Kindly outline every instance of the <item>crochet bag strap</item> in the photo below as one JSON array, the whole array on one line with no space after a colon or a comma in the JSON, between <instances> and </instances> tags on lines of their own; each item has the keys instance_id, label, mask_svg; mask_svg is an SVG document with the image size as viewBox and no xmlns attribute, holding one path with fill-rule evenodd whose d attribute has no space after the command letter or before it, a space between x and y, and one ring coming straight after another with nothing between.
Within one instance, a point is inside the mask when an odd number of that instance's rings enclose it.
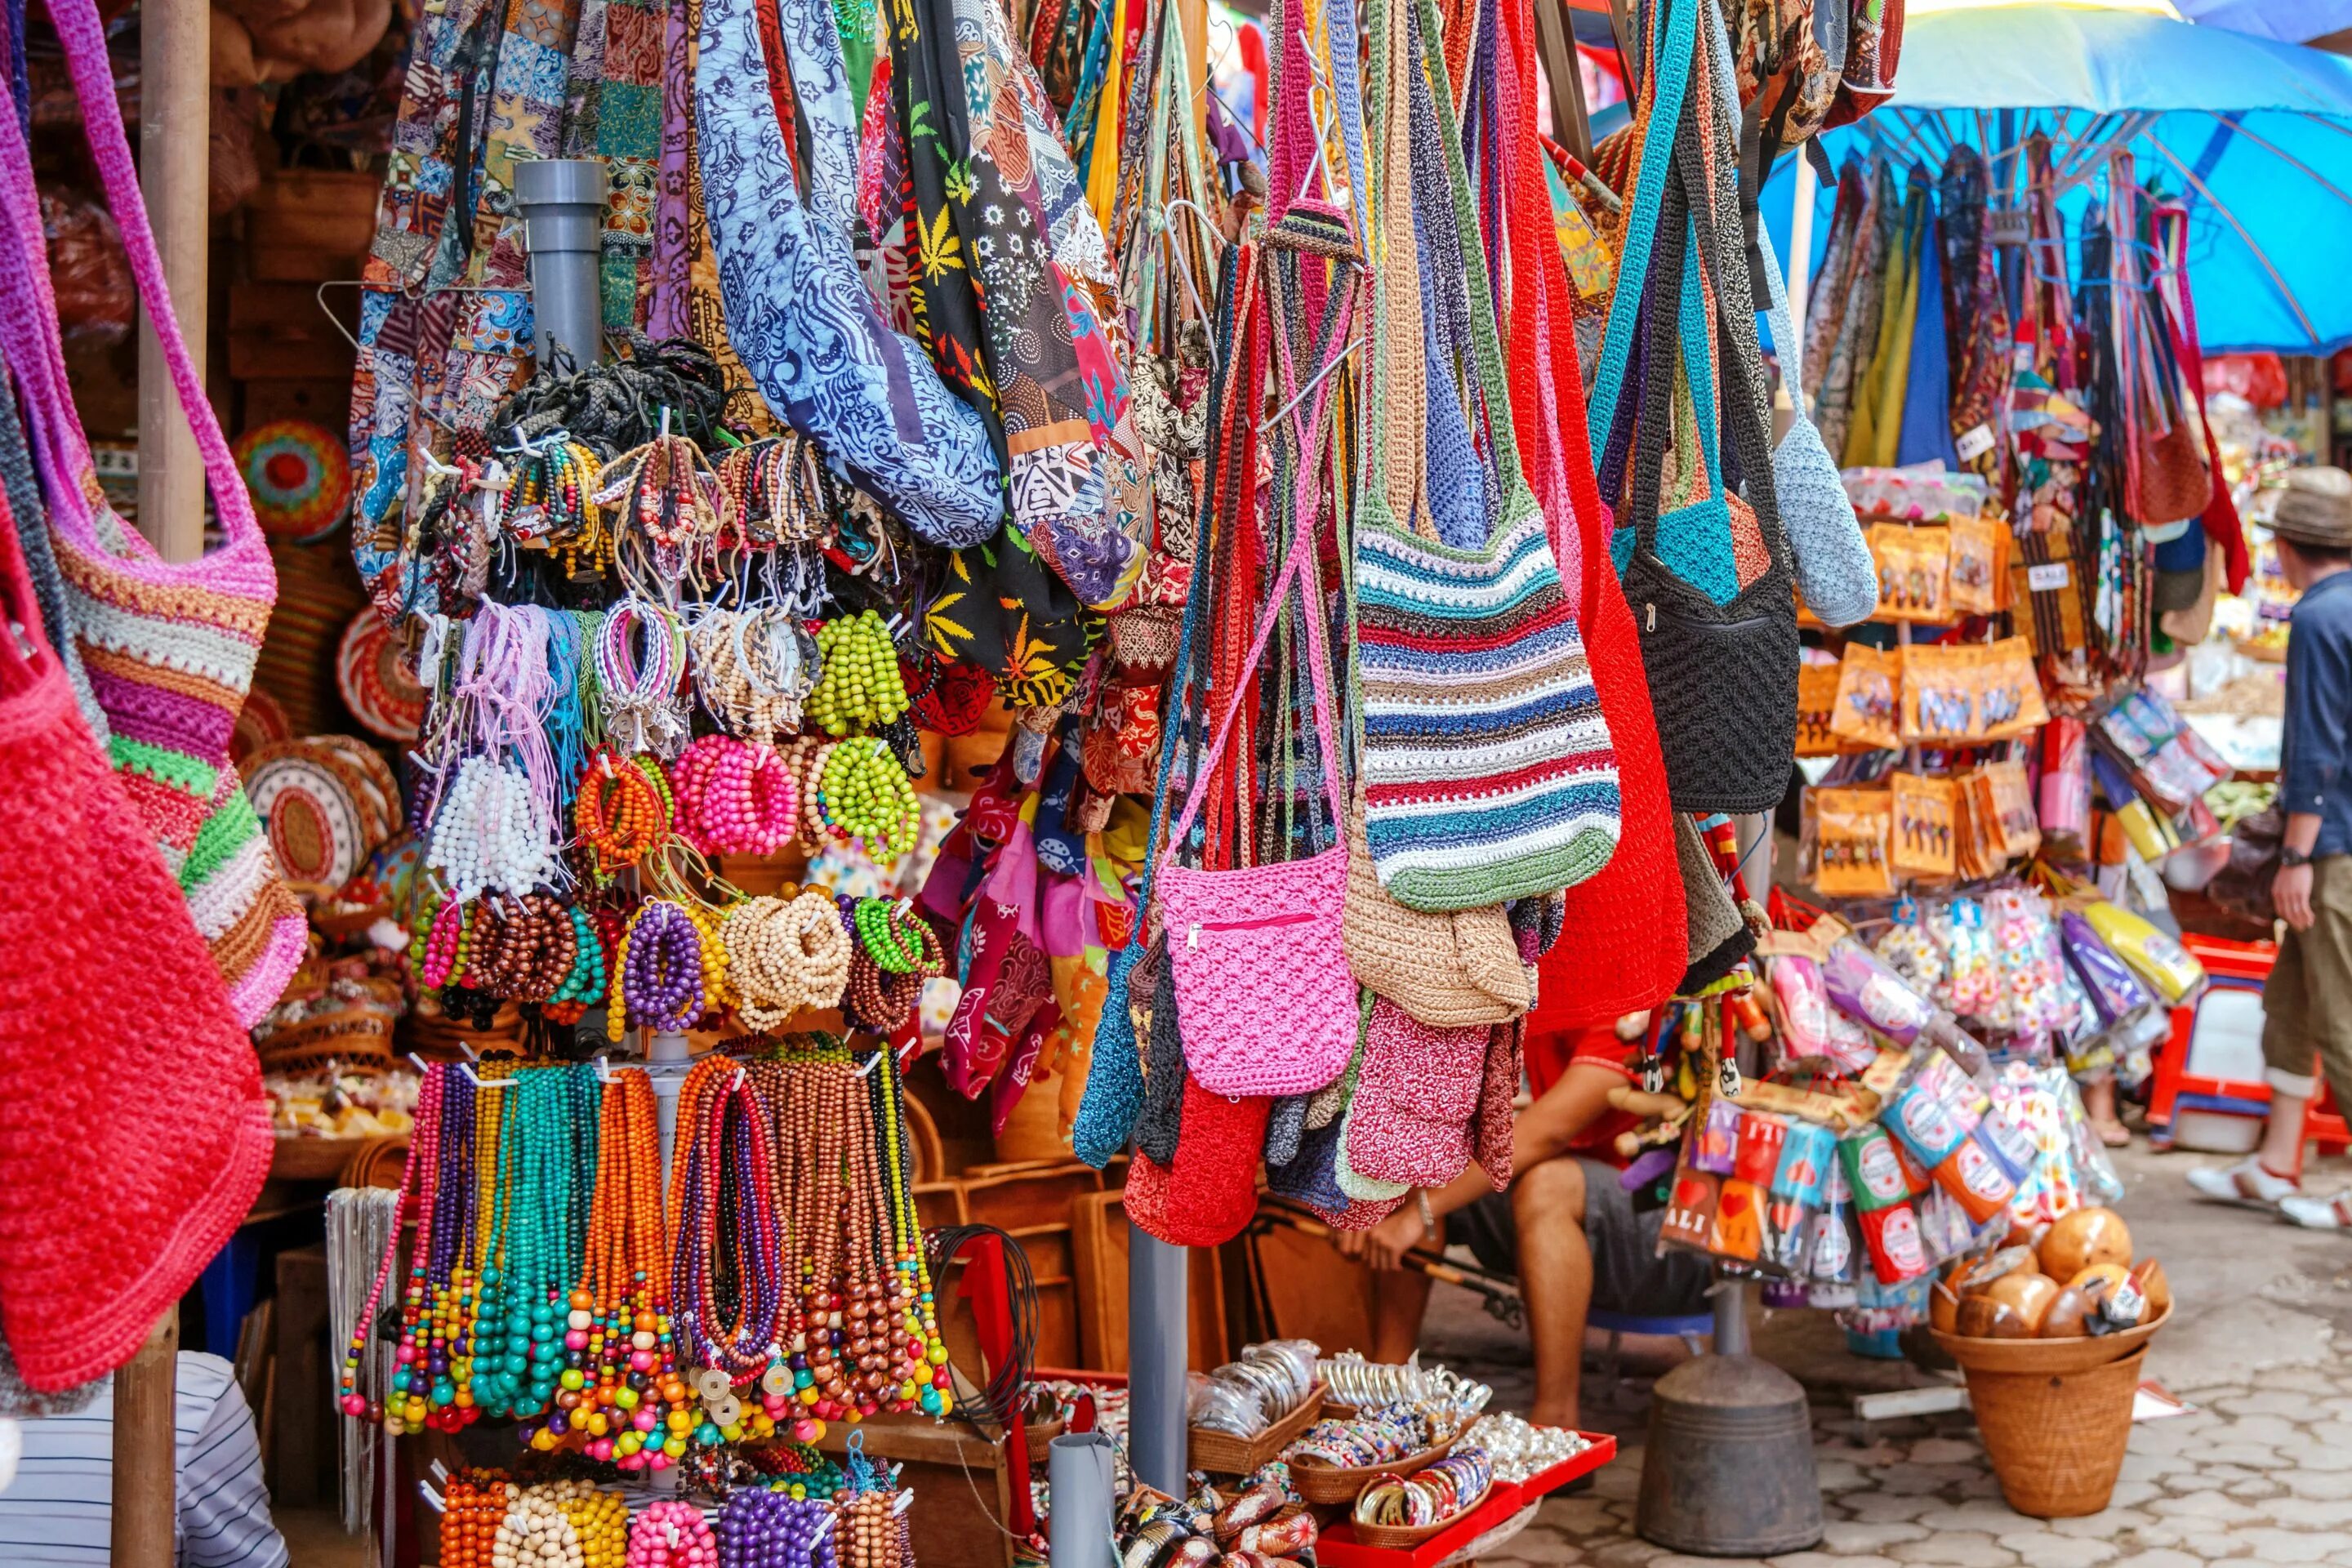
<instances>
[{"instance_id":1,"label":"crochet bag strap","mask_svg":"<svg viewBox=\"0 0 2352 1568\"><path fill-rule=\"evenodd\" d=\"M1373 139L1368 152L1372 229L1366 247L1373 277L1370 333L1372 361L1365 401L1357 528L1402 529L1406 520L1427 515L1425 434L1429 420L1422 295L1412 191L1409 50L1402 19L1410 0L1368 0L1366 34L1369 51L1366 110Z\"/></svg>"},{"instance_id":2,"label":"crochet bag strap","mask_svg":"<svg viewBox=\"0 0 2352 1568\"><path fill-rule=\"evenodd\" d=\"M1297 427L1300 457L1297 471L1297 503L1291 514L1296 525L1286 532L1283 564L1271 585L1255 637L1233 683L1234 690L1187 792L1185 805L1171 832L1165 854L1179 854L1208 795L1203 784L1215 773L1255 672L1294 585L1300 589L1307 655L1313 690L1313 710L1327 801L1338 833L1344 836L1347 818L1340 787L1341 763L1335 738L1328 660L1324 634L1325 611L1316 573L1315 491L1328 428L1332 368L1343 348L1353 304L1353 289L1341 291L1328 333L1325 356L1311 388L1312 410ZM1288 418L1298 420L1297 405L1307 398L1298 386L1283 332L1274 334Z\"/></svg>"},{"instance_id":3,"label":"crochet bag strap","mask_svg":"<svg viewBox=\"0 0 2352 1568\"><path fill-rule=\"evenodd\" d=\"M147 319L156 331L183 416L193 431L226 544L196 563L176 563L179 574L215 577L239 569L269 568L251 500L178 325L126 137L100 23L93 0L58 0L48 8L70 71L89 145ZM54 486L78 485L94 466L70 396L29 153L13 112L0 136L0 198L17 231L24 258L14 282L0 289L7 297L5 353L26 387L29 431ZM86 502L51 506L51 525L84 549L163 565L144 539L126 528L120 540L101 538Z\"/></svg>"},{"instance_id":4,"label":"crochet bag strap","mask_svg":"<svg viewBox=\"0 0 2352 1568\"><path fill-rule=\"evenodd\" d=\"M1696 48L1697 0L1659 0L1653 10L1646 68L1642 74L1647 107L1643 118L1641 157L1599 363L1587 409L1589 438L1595 447L1607 447L1618 418L1657 244L1667 174L1673 165ZM1613 500L1614 493L1604 472L1601 489L1604 500ZM1650 374L1664 374L1664 367L1651 367Z\"/></svg>"}]
</instances>

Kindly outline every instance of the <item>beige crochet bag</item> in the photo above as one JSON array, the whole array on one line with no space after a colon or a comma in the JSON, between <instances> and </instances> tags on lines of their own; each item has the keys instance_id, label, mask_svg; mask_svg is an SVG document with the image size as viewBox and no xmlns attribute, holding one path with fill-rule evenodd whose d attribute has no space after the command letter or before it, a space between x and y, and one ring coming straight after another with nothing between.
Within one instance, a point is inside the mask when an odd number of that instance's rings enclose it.
<instances>
[{"instance_id":1,"label":"beige crochet bag","mask_svg":"<svg viewBox=\"0 0 2352 1568\"><path fill-rule=\"evenodd\" d=\"M1349 812L1350 851L1343 923L1345 954L1356 981L1423 1024L1441 1028L1503 1023L1523 1015L1532 1004L1532 990L1504 908L1500 904L1449 912L1419 911L1397 900L1381 888L1366 842L1364 801L1359 793Z\"/></svg>"}]
</instances>

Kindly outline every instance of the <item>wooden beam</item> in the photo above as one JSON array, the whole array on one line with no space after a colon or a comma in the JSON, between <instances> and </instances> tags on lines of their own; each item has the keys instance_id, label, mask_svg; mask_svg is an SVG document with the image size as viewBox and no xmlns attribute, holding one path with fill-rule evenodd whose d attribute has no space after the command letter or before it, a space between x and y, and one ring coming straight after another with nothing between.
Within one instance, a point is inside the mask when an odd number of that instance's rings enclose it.
<instances>
[{"instance_id":1,"label":"wooden beam","mask_svg":"<svg viewBox=\"0 0 2352 1568\"><path fill-rule=\"evenodd\" d=\"M116 1372L113 1385L111 1568L173 1568L177 1556L175 1405L178 1324L176 1305L166 1313L129 1363Z\"/></svg>"},{"instance_id":2,"label":"wooden beam","mask_svg":"<svg viewBox=\"0 0 2352 1568\"><path fill-rule=\"evenodd\" d=\"M206 359L210 14L208 0L143 0L142 14L140 163L142 188L179 328L201 374ZM142 311L139 363L140 530L170 562L193 561L202 554L205 486L200 456L171 382L159 342Z\"/></svg>"},{"instance_id":3,"label":"wooden beam","mask_svg":"<svg viewBox=\"0 0 2352 1568\"><path fill-rule=\"evenodd\" d=\"M1571 27L1561 0L1533 0L1538 53L1549 88L1555 139L1588 168L1593 161L1592 137L1582 88L1580 64Z\"/></svg>"}]
</instances>

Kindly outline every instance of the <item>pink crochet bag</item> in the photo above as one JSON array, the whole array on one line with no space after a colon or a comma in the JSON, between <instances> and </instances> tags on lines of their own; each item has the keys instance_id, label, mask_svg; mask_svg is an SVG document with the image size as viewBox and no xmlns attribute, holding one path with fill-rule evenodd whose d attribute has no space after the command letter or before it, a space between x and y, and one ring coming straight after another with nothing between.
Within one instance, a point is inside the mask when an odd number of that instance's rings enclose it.
<instances>
[{"instance_id":1,"label":"pink crochet bag","mask_svg":"<svg viewBox=\"0 0 2352 1568\"><path fill-rule=\"evenodd\" d=\"M306 925L229 759L230 734L247 694L276 594L275 571L246 489L176 323L121 118L101 24L92 0L56 0L47 7L68 59L91 152L149 320L156 328L177 394L202 456L225 542L198 561L169 563L107 506L68 388L30 158L14 115L0 116L0 197L15 249L0 251L0 348L19 382L28 442L44 486L56 556L65 583L69 626L50 629L58 642L73 637L110 731L102 743L139 818L178 883L240 1023L249 1027L276 1001L302 954Z\"/></svg>"},{"instance_id":2,"label":"pink crochet bag","mask_svg":"<svg viewBox=\"0 0 2352 1568\"><path fill-rule=\"evenodd\" d=\"M1224 1096L1276 1096L1316 1091L1340 1078L1355 1048L1358 1026L1356 984L1346 960L1343 922L1349 864L1339 752L1335 742L1322 598L1317 581L1314 530L1307 524L1293 538L1211 744L1196 771L1153 881L1172 969L1187 1068L1200 1088ZM1299 590L1320 767L1336 840L1332 847L1305 859L1212 872L1179 866L1177 857L1201 810L1253 675L1294 585ZM1310 520L1328 379L1317 390L1312 441L1302 440L1297 518ZM1345 338L1344 318L1333 342Z\"/></svg>"}]
</instances>

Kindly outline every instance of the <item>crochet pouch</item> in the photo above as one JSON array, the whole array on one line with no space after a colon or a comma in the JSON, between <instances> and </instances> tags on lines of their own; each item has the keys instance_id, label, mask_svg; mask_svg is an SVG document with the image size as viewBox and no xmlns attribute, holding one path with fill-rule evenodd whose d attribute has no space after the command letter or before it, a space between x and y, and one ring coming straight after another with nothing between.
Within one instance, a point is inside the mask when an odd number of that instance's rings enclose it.
<instances>
[{"instance_id":1,"label":"crochet pouch","mask_svg":"<svg viewBox=\"0 0 2352 1568\"><path fill-rule=\"evenodd\" d=\"M1130 1221L1159 1239L1174 1246L1212 1247L1234 1238L1247 1227L1257 1207L1257 1171L1272 1101L1265 1097L1232 1097L1210 1091L1195 1080L1185 1083L1181 1110L1182 1136L1172 1159L1165 1163L1139 1152L1128 1169L1123 1205Z\"/></svg>"},{"instance_id":2,"label":"crochet pouch","mask_svg":"<svg viewBox=\"0 0 2352 1568\"><path fill-rule=\"evenodd\" d=\"M223 538L221 547L194 562L168 563L106 503L68 386L28 149L12 115L0 133L0 195L19 247L0 290L0 348L19 381L27 437L44 485L50 529L79 652L110 729L109 756L148 833L177 880L240 1023L250 1027L277 999L302 954L307 925L229 759L230 735L247 697L277 591L276 574L246 488L208 401L201 374L179 334L115 97L102 26L91 0L59 0L51 14L70 68L92 154L149 321L155 325L178 398L202 456Z\"/></svg>"},{"instance_id":3,"label":"crochet pouch","mask_svg":"<svg viewBox=\"0 0 2352 1568\"><path fill-rule=\"evenodd\" d=\"M236 1231L268 1173L273 1142L256 1058L196 929L142 822L79 713L61 660L47 643L35 594L6 506L0 503L0 615L16 631L0 638L0 942L12 956L8 985L0 989L0 1099L24 1132L0 1141L0 1318L21 1377L35 1390L53 1394L120 1366ZM125 1094L140 1084L170 1089L168 1143L151 1119L127 1111ZM36 1122L73 1130L73 1170L63 1173L50 1142L27 1134Z\"/></svg>"},{"instance_id":4,"label":"crochet pouch","mask_svg":"<svg viewBox=\"0 0 2352 1568\"><path fill-rule=\"evenodd\" d=\"M1375 332L1378 413L1354 551L1367 840L1381 886L1404 904L1428 910L1463 910L1553 892L1592 875L1606 864L1620 835L1617 767L1572 605L1563 590L1543 513L1523 474L1503 372L1487 267L1453 115L1433 6L1388 0L1372 8L1373 73L1384 89L1380 178L1387 243ZM1433 264L1419 269L1416 229Z\"/></svg>"},{"instance_id":5,"label":"crochet pouch","mask_svg":"<svg viewBox=\"0 0 2352 1568\"><path fill-rule=\"evenodd\" d=\"M1349 873L1343 926L1347 960L1356 981L1423 1025L1440 1028L1501 1022L1527 1011L1532 989L1503 906L1437 912L1418 910L1399 901L1380 887L1365 841L1364 809L1360 800L1350 815Z\"/></svg>"},{"instance_id":6,"label":"crochet pouch","mask_svg":"<svg viewBox=\"0 0 2352 1568\"><path fill-rule=\"evenodd\" d=\"M1806 605L1828 626L1841 628L1870 619L1878 606L1878 577L1852 500L1808 410L1799 369L1801 352L1786 300L1786 287L1774 249L1768 244L1755 248L1764 260L1762 282L1770 299L1768 315L1794 416L1772 457L1774 485L1799 585Z\"/></svg>"},{"instance_id":7,"label":"crochet pouch","mask_svg":"<svg viewBox=\"0 0 2352 1568\"><path fill-rule=\"evenodd\" d=\"M782 0L776 11L808 152L809 192L804 203L771 94L755 89L768 79L756 0L705 0L695 86L697 147L709 226L719 267L727 337L772 409L819 445L860 487L888 503L924 542L948 549L980 545L996 531L1004 506L999 465L980 415L950 392L920 346L887 327L849 247L856 181L856 132L838 30L823 0Z\"/></svg>"},{"instance_id":8,"label":"crochet pouch","mask_svg":"<svg viewBox=\"0 0 2352 1568\"><path fill-rule=\"evenodd\" d=\"M1784 795L1795 732L1799 653L1789 549L1778 516L1760 388L1761 371L1732 183L1737 153L1709 97L1729 88L1696 36L1699 0L1669 0L1659 8L1651 56L1655 86L1620 274L1591 410L1593 432L1603 438L1601 492L1626 498L1611 546L1637 625L1673 801L1680 810L1744 812L1769 809ZM1745 498L1724 485L1717 435L1727 429L1748 494ZM1642 342L1638 400L1623 396L1637 333Z\"/></svg>"},{"instance_id":9,"label":"crochet pouch","mask_svg":"<svg viewBox=\"0 0 2352 1568\"><path fill-rule=\"evenodd\" d=\"M1486 1026L1436 1028L1418 1021L1389 1001L1379 1000L1372 1009L1346 1133L1348 1160L1357 1176L1426 1187L1443 1186L1460 1174L1472 1159L1471 1132L1482 1091L1491 1031Z\"/></svg>"}]
</instances>

